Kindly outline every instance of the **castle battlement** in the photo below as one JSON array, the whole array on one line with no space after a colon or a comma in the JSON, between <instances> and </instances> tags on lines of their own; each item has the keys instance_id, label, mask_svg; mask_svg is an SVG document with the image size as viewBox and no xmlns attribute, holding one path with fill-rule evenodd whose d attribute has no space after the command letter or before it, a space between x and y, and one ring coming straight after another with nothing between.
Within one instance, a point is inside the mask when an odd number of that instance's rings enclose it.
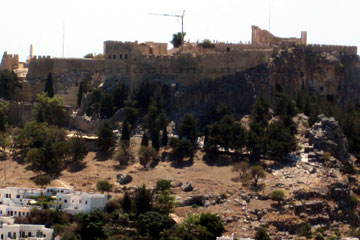
<instances>
[{"instance_id":1,"label":"castle battlement","mask_svg":"<svg viewBox=\"0 0 360 240\"><path fill-rule=\"evenodd\" d=\"M328 52L337 51L349 54L357 55L357 47L355 46L334 45L316 44L308 44L307 47L313 51L318 52Z\"/></svg>"}]
</instances>

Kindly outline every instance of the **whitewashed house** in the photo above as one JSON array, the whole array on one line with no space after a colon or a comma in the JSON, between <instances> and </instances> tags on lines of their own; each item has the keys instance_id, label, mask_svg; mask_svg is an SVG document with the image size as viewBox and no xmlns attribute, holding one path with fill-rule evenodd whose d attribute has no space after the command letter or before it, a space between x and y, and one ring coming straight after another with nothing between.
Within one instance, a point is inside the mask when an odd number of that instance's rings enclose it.
<instances>
[{"instance_id":1,"label":"whitewashed house","mask_svg":"<svg viewBox=\"0 0 360 240\"><path fill-rule=\"evenodd\" d=\"M21 224L15 224L14 222L14 218L12 217L0 217L0 239L3 240L18 240L22 239L43 240L52 240L53 234L53 229L47 228L43 225Z\"/></svg>"},{"instance_id":2,"label":"whitewashed house","mask_svg":"<svg viewBox=\"0 0 360 240\"><path fill-rule=\"evenodd\" d=\"M98 209L102 210L105 208L107 200L107 195L103 194L94 194L79 192L73 192L69 193L58 193L56 194L56 198L59 203L61 203L60 208L61 210L70 214L76 214L82 212L90 212Z\"/></svg>"}]
</instances>

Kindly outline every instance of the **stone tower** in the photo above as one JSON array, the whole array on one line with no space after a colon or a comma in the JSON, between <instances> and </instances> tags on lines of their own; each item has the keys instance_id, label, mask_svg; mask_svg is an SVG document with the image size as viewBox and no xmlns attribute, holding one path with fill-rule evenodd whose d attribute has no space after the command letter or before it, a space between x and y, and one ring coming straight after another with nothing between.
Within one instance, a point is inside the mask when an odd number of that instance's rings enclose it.
<instances>
[{"instance_id":1,"label":"stone tower","mask_svg":"<svg viewBox=\"0 0 360 240\"><path fill-rule=\"evenodd\" d=\"M29 59L32 59L33 57L33 44L31 44L30 47L30 52Z\"/></svg>"}]
</instances>

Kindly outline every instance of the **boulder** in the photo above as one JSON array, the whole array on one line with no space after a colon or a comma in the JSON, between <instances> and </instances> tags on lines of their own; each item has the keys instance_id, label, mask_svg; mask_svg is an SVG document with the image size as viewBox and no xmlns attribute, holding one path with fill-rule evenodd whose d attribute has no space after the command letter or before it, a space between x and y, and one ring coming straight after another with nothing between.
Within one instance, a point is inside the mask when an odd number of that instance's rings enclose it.
<instances>
[{"instance_id":1,"label":"boulder","mask_svg":"<svg viewBox=\"0 0 360 240\"><path fill-rule=\"evenodd\" d=\"M118 174L117 177L117 182L118 182L123 185L130 183L132 180L132 176L127 174Z\"/></svg>"},{"instance_id":2,"label":"boulder","mask_svg":"<svg viewBox=\"0 0 360 240\"><path fill-rule=\"evenodd\" d=\"M191 183L189 182L185 182L187 183L183 183L182 188L183 191L185 192L189 192L193 190L193 187Z\"/></svg>"},{"instance_id":3,"label":"boulder","mask_svg":"<svg viewBox=\"0 0 360 240\"><path fill-rule=\"evenodd\" d=\"M329 152L332 156L341 161L348 160L350 156L349 152L349 148L347 140L338 122L332 117L329 118L322 114L318 116L317 121L312 127L309 133L309 144L314 146L314 149L316 149L316 152L321 151L325 152Z\"/></svg>"}]
</instances>

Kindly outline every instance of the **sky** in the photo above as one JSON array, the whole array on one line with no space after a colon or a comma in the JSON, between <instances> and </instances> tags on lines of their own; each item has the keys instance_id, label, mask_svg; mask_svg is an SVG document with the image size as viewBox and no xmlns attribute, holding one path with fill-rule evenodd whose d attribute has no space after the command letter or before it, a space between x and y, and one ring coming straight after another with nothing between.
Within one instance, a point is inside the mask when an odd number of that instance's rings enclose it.
<instances>
[{"instance_id":1,"label":"sky","mask_svg":"<svg viewBox=\"0 0 360 240\"><path fill-rule=\"evenodd\" d=\"M6 51L10 54L20 54L20 60L25 60L29 55L29 47L32 43L34 47L34 55L49 55L53 57L62 57L63 45L63 33L65 41L64 57L82 57L88 53L103 53L103 42L107 40L170 42L172 34L181 31L181 21L175 17L152 16L148 13L159 13L178 14L185 9L184 28L186 39L194 42L206 39L228 42L246 42L251 40L251 25L256 25L264 29L269 29L269 12L271 21L270 29L273 34L280 37L300 37L300 31L308 31L308 43L345 45L360 46L360 28L358 27L360 4L360 0L183 0L179 1L167 0L134 0L130 1L116 0L0 0L0 54Z\"/></svg>"}]
</instances>

